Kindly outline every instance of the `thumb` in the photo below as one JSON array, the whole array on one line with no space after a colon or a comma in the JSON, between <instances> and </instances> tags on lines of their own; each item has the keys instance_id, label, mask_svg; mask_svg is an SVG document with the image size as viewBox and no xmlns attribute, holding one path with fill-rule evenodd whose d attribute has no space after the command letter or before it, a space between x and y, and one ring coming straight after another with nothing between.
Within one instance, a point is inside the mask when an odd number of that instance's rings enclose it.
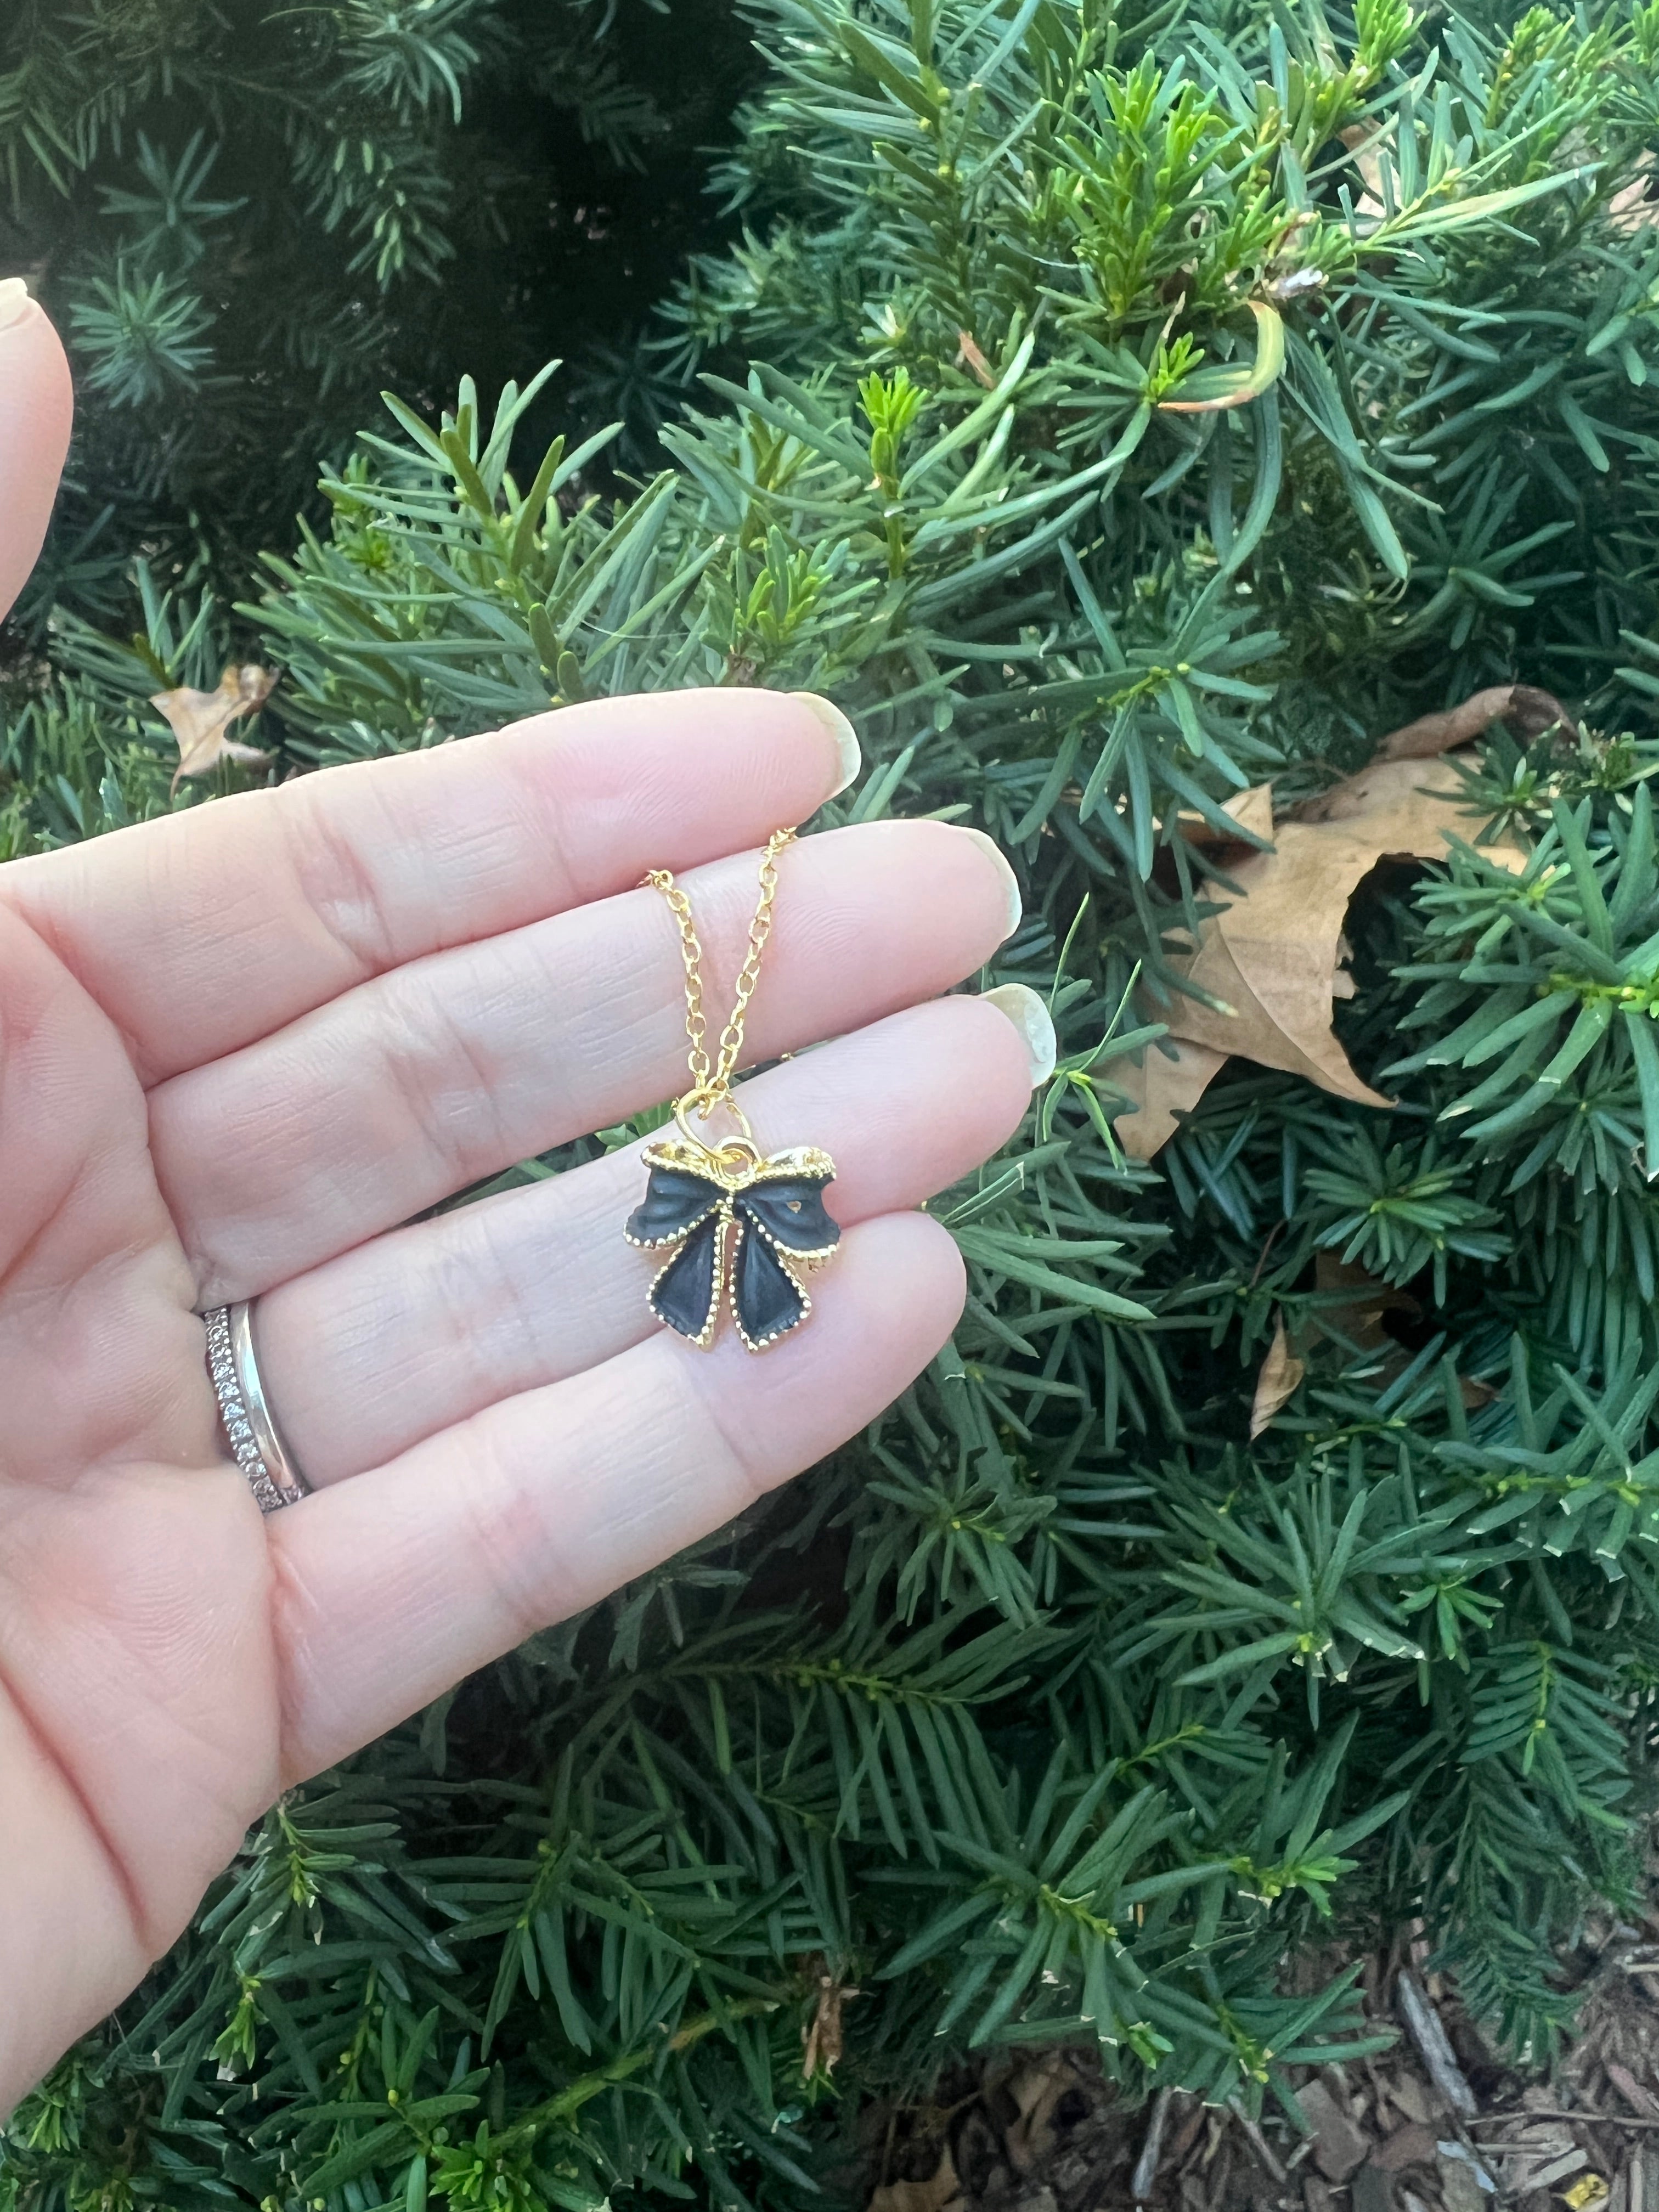
<instances>
[{"instance_id":1,"label":"thumb","mask_svg":"<svg viewBox=\"0 0 1659 2212\"><path fill-rule=\"evenodd\" d=\"M70 368L57 331L20 278L0 280L0 617L14 603L32 570L44 539L68 446L74 410Z\"/></svg>"}]
</instances>

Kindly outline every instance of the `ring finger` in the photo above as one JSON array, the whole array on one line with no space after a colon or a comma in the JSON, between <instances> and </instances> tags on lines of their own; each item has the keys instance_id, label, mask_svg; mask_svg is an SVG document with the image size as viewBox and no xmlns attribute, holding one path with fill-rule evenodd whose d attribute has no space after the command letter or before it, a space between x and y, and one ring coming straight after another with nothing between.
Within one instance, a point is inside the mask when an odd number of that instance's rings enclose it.
<instances>
[{"instance_id":1,"label":"ring finger","mask_svg":"<svg viewBox=\"0 0 1659 2212\"><path fill-rule=\"evenodd\" d=\"M258 1318L259 1365L295 1457L312 1483L322 1486L378 1465L495 1402L587 1370L654 1331L643 1297L652 1267L622 1241L620 1224L642 1188L637 1146L560 1176L392 1233L283 1285L260 1300ZM764 1149L810 1139L837 1161L831 1207L843 1225L915 1205L993 1152L1018 1124L1031 1085L1052 1064L1052 1030L1035 994L1020 991L998 1006L957 997L905 1012L746 1085L742 1099Z\"/></svg>"}]
</instances>

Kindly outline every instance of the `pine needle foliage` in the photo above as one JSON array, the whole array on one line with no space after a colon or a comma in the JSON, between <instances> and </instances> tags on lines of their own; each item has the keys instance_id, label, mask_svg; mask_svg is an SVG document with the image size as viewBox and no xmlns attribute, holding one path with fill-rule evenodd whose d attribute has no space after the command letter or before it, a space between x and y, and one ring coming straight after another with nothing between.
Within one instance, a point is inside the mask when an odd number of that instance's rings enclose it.
<instances>
[{"instance_id":1,"label":"pine needle foliage","mask_svg":"<svg viewBox=\"0 0 1659 2212\"><path fill-rule=\"evenodd\" d=\"M290 769L440 743L562 700L705 683L824 689L857 717L871 766L827 822L932 812L988 827L1018 860L1029 919L995 969L1049 995L1063 1058L1007 1154L935 1203L969 1263L969 1305L951 1347L865 1437L698 1549L556 1629L269 1814L176 1952L15 2117L0 2163L0 2206L572 2207L644 2200L791 2208L835 2197L859 2100L915 2089L947 2055L1009 2042L1084 2039L1130 2100L1176 2083L1257 2112L1325 2056L1364 2048L1351 1974L1305 1992L1286 1957L1419 1914L1498 2033L1541 2057L1571 2015L1551 1947L1589 1899L1634 1894L1659 1667L1658 869L1650 783L1659 764L1659 239L1650 190L1659 7L1414 16L1397 0L1329 13L1291 1L757 0L769 73L723 181L750 234L729 258L693 264L662 341L702 382L662 435L670 465L596 493L604 437L528 438L544 380L433 411L403 402L324 483L330 523L264 562L263 592L240 609L141 567L136 643L58 616L51 679L7 710L0 849L21 853L210 798L238 772L168 800L169 753L146 696L256 650L283 672L258 733ZM1231 894L1221 865L1177 825L1267 777L1285 801L1361 763L1381 730L1510 678L1554 690L1579 718L1525 744L1494 729L1468 787L1468 837L1439 865L1379 868L1349 911L1357 989L1338 1021L1353 1064L1400 1101L1385 1114L1235 1061L1151 1165L1117 1149L1114 1080L1181 1004L1173 952ZM1304 1351L1304 1382L1252 1443L1255 1375L1280 1325ZM615 1129L520 1167L495 1187L562 1171L633 1134ZM1493 827L1529 847L1518 872L1481 854Z\"/></svg>"},{"instance_id":2,"label":"pine needle foliage","mask_svg":"<svg viewBox=\"0 0 1659 2212\"><path fill-rule=\"evenodd\" d=\"M0 273L28 276L70 341L83 402L70 485L42 575L14 621L33 641L56 599L93 616L127 617L126 567L136 548L232 589L244 587L260 545L289 536L295 507L313 505L318 458L343 455L389 381L434 412L465 368L497 380L561 344L584 348L586 406L623 400L632 437L647 443L665 394L639 332L689 247L720 234L698 191L704 143L720 139L751 70L741 30L718 0L330 0L296 8L279 0L10 0L0 15Z\"/></svg>"}]
</instances>

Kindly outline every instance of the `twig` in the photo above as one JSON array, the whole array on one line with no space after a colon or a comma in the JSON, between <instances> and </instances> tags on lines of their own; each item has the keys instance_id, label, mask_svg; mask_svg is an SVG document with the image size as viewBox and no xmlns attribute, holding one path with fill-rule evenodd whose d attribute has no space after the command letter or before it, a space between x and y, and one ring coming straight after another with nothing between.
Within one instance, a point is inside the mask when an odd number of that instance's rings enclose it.
<instances>
[{"instance_id":1,"label":"twig","mask_svg":"<svg viewBox=\"0 0 1659 2212\"><path fill-rule=\"evenodd\" d=\"M1229 2108L1238 2123L1259 2160L1277 2185L1283 2185L1287 2179L1285 2169L1270 2147L1258 2125L1246 2114L1238 2100L1229 2100Z\"/></svg>"},{"instance_id":2,"label":"twig","mask_svg":"<svg viewBox=\"0 0 1659 2212\"><path fill-rule=\"evenodd\" d=\"M1538 2108L1470 2115L1469 2125L1482 2125L1506 2122L1525 2124L1535 2120L1559 2120L1640 2130L1659 2127L1659 2116L1642 2116L1608 2112L1575 2110L1565 2108Z\"/></svg>"},{"instance_id":3,"label":"twig","mask_svg":"<svg viewBox=\"0 0 1659 2212\"><path fill-rule=\"evenodd\" d=\"M1603 2059L1607 2074L1634 2113L1649 2118L1659 2118L1659 2109L1651 2095L1636 2079L1627 2068L1615 2059Z\"/></svg>"},{"instance_id":4,"label":"twig","mask_svg":"<svg viewBox=\"0 0 1659 2212\"><path fill-rule=\"evenodd\" d=\"M1254 1271L1249 1281L1249 1289L1253 1291L1256 1286L1273 1244L1284 1224L1282 1220L1274 1224L1262 1246Z\"/></svg>"},{"instance_id":5,"label":"twig","mask_svg":"<svg viewBox=\"0 0 1659 2212\"><path fill-rule=\"evenodd\" d=\"M1406 2025L1438 2093L1453 2111L1466 2119L1478 2112L1477 2100L1454 2054L1437 2012L1410 1971L1402 1969L1397 1976L1397 1995Z\"/></svg>"},{"instance_id":6,"label":"twig","mask_svg":"<svg viewBox=\"0 0 1659 2212\"><path fill-rule=\"evenodd\" d=\"M1157 2177L1174 2092L1165 2087L1155 2096L1143 2146L1131 2177L1130 2193L1133 2200L1139 2205L1151 2194Z\"/></svg>"}]
</instances>

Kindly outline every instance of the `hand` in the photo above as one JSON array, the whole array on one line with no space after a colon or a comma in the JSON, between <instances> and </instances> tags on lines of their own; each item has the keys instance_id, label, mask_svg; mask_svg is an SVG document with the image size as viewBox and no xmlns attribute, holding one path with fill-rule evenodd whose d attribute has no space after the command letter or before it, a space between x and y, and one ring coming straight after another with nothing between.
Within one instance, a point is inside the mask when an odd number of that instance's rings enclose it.
<instances>
[{"instance_id":1,"label":"hand","mask_svg":"<svg viewBox=\"0 0 1659 2212\"><path fill-rule=\"evenodd\" d=\"M1016 1127L1046 1047L1041 1003L933 997L982 964L1018 916L1012 872L983 836L927 822L844 829L790 848L748 1036L754 1058L836 1040L755 1080L743 1098L764 1147L814 1142L839 1163L830 1204L848 1231L802 1333L755 1358L726 1331L707 1354L659 1330L644 1306L652 1264L620 1231L644 1184L635 1151L411 1226L398 1225L480 1178L672 1095L685 1080L682 974L672 917L639 878L648 865L685 871L722 1019L754 902L757 845L842 788L858 763L849 729L819 702L724 690L583 705L423 754L306 777L0 870L0 2112L139 1979L278 1791L342 1757L520 1638L645 1571L856 1432L933 1356L958 1315L963 1276L951 1237L911 1207L992 1152ZM38 549L69 429L68 373L50 324L31 306L0 333L0 599L8 605ZM265 1520L225 1453L204 1361L203 1308L258 1296L259 1360L274 1408L317 1494Z\"/></svg>"}]
</instances>

